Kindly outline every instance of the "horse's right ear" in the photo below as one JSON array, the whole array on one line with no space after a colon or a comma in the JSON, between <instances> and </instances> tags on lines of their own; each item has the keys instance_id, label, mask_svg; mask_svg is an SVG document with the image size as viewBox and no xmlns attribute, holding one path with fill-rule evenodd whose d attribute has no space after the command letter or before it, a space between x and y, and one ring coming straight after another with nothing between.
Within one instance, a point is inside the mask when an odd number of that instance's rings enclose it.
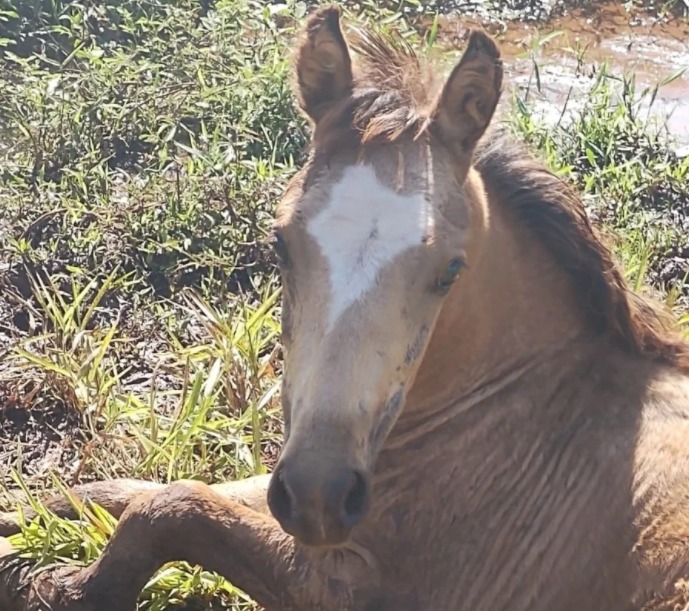
<instances>
[{"instance_id":1,"label":"horse's right ear","mask_svg":"<svg viewBox=\"0 0 689 611\"><path fill-rule=\"evenodd\" d=\"M329 6L317 10L309 17L300 40L296 55L296 93L300 108L316 124L334 104L349 94L352 88L352 71L350 54L340 26L340 9L336 6Z\"/></svg>"}]
</instances>

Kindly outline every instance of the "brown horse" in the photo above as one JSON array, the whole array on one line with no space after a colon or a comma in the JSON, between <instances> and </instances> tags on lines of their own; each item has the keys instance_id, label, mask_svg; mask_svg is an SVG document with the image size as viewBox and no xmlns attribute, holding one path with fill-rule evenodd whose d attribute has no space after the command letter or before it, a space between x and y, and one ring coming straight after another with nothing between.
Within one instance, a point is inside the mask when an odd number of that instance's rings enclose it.
<instances>
[{"instance_id":1,"label":"brown horse","mask_svg":"<svg viewBox=\"0 0 689 611\"><path fill-rule=\"evenodd\" d=\"M219 572L271 611L405 610L624 611L635 609L686 609L689 568L689 347L678 339L651 304L632 293L586 219L582 203L569 187L498 132L487 133L503 86L498 47L486 34L472 32L464 55L446 80L439 80L404 43L363 32L344 39L337 8L321 8L310 16L296 53L297 101L314 126L309 160L288 187L277 214L274 239L285 286L283 332L286 356L283 396L286 431L283 451L273 476L214 486L185 482L164 486L132 481L108 482L76 489L122 517L116 532L98 561L83 569L51 568L36 575L8 549L1 564L0 601L6 611L48 609L129 611L147 580L165 562L182 559ZM16 530L16 516L4 515L0 527L5 535ZM70 507L52 500L52 509L71 516Z\"/></svg>"}]
</instances>

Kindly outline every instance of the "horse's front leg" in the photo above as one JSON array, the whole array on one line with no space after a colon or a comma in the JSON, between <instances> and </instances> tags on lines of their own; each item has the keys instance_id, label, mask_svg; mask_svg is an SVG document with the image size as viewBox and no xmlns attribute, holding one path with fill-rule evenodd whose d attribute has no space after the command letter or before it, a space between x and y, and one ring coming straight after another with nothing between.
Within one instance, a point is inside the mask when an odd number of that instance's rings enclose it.
<instances>
[{"instance_id":1,"label":"horse's front leg","mask_svg":"<svg viewBox=\"0 0 689 611\"><path fill-rule=\"evenodd\" d=\"M17 593L18 598L7 611L36 611L43 609L78 611L129 611L134 609L140 592L155 571L169 561L182 560L219 573L268 609L278 611L305 611L309 610L340 611L376 608L379 593L375 569L362 555L344 551L319 552L297 546L292 538L284 533L272 518L244 506L197 482L178 482L159 491L140 496L125 511L111 540L98 560L90 566L77 571L58 569L53 573L38 574L31 586Z\"/></svg>"},{"instance_id":2,"label":"horse's front leg","mask_svg":"<svg viewBox=\"0 0 689 611\"><path fill-rule=\"evenodd\" d=\"M126 478L112 480L98 481L75 486L69 490L69 495L76 499L77 503L72 502L63 494L54 495L42 500L42 505L63 519L77 520L81 517L77 508L80 503L91 502L101 506L118 520L129 505L143 494L165 490L166 484ZM224 496L260 512L268 513L266 497L270 475L260 475L234 481L212 484L211 488ZM0 537L8 537L20 532L22 519L17 511L0 512ZM31 507L23 506L22 515L25 521L32 521L37 516Z\"/></svg>"}]
</instances>

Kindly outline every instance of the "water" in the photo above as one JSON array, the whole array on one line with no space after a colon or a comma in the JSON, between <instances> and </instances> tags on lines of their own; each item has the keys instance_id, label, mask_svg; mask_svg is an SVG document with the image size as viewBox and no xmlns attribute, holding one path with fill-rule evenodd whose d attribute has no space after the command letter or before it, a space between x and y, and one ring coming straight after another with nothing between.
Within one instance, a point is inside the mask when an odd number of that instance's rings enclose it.
<instances>
[{"instance_id":1,"label":"water","mask_svg":"<svg viewBox=\"0 0 689 611\"><path fill-rule=\"evenodd\" d=\"M653 121L662 119L669 114L666 126L676 143L677 153L689 156L689 17L664 17L638 12L628 13L622 5L615 3L599 3L567 10L546 20L514 20L504 21L488 18L478 12L472 15L446 14L440 18L440 43L463 48L467 27L478 25L490 31L499 41L506 65L507 86L518 87L523 93L528 89L531 102L548 122L566 121L568 112L583 104L594 79L595 67L605 62L611 75L634 75L637 91L660 86L648 116ZM538 64L540 88L536 84L534 61Z\"/></svg>"}]
</instances>

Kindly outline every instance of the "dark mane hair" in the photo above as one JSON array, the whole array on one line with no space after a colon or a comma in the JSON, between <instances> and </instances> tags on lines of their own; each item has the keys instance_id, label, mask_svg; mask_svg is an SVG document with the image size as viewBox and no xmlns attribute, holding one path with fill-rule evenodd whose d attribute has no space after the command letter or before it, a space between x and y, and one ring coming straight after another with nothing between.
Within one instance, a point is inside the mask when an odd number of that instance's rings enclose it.
<instances>
[{"instance_id":1,"label":"dark mane hair","mask_svg":"<svg viewBox=\"0 0 689 611\"><path fill-rule=\"evenodd\" d=\"M515 143L504 130L492 130L478 143L473 164L503 204L513 211L516 218L527 226L568 274L592 326L599 333L609 335L627 350L650 359L689 369L689 345L673 330L674 320L659 304L637 294L630 289L612 256L589 221L582 200L571 186L551 172L524 147ZM393 143L404 137L423 135L428 125L428 117L441 83L425 61L400 37L358 30L347 38L354 55L354 85L351 95L328 113L316 130L326 139L340 147L349 142L356 146L382 142Z\"/></svg>"},{"instance_id":2,"label":"dark mane hair","mask_svg":"<svg viewBox=\"0 0 689 611\"><path fill-rule=\"evenodd\" d=\"M596 331L609 334L628 350L640 355L689 368L689 343L683 341L672 329L675 324L670 314L661 308L659 304L636 293L630 289L611 253L589 221L583 202L571 186L551 172L523 146L516 143L503 131L498 130L488 134L478 145L474 159L475 167L497 195L500 202L514 212L517 219L527 226L568 274L591 324Z\"/></svg>"}]
</instances>

